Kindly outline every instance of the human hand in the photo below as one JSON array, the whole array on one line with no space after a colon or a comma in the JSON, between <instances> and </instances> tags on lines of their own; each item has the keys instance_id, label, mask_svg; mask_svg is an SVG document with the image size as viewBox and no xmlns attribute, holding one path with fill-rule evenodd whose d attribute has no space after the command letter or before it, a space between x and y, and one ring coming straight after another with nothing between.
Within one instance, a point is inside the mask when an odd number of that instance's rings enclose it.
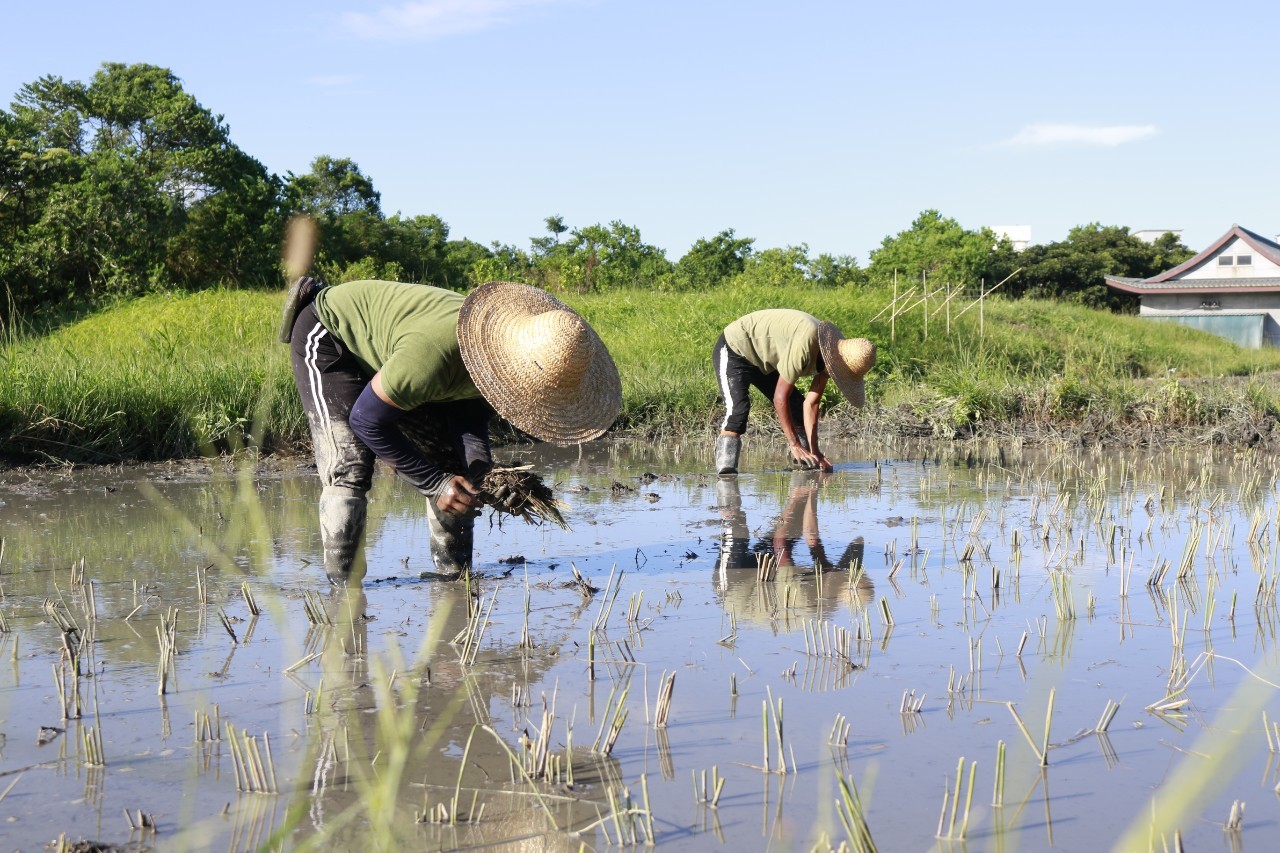
<instances>
[{"instance_id":1,"label":"human hand","mask_svg":"<svg viewBox=\"0 0 1280 853\"><path fill-rule=\"evenodd\" d=\"M436 505L441 511L460 515L478 512L480 503L476 496L476 488L469 480L462 476L454 476L440 495L436 498Z\"/></svg>"},{"instance_id":2,"label":"human hand","mask_svg":"<svg viewBox=\"0 0 1280 853\"><path fill-rule=\"evenodd\" d=\"M806 449L798 444L789 446L790 453L796 463L805 469L816 469L820 467L821 463L821 457Z\"/></svg>"},{"instance_id":3,"label":"human hand","mask_svg":"<svg viewBox=\"0 0 1280 853\"><path fill-rule=\"evenodd\" d=\"M821 471L825 473L833 472L834 466L825 455L818 453L818 466Z\"/></svg>"}]
</instances>

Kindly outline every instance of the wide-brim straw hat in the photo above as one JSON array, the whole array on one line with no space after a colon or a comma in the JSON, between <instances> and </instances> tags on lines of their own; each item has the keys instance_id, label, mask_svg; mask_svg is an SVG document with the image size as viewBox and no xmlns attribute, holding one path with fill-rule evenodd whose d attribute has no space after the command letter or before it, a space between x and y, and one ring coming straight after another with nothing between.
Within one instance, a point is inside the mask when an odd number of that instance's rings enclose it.
<instances>
[{"instance_id":1,"label":"wide-brim straw hat","mask_svg":"<svg viewBox=\"0 0 1280 853\"><path fill-rule=\"evenodd\" d=\"M602 340L577 312L541 289L515 282L487 282L468 294L459 312L457 332L462 358L478 390L501 416L525 432L541 440L559 444L573 444L597 438L612 425L621 409L621 385L618 371Z\"/></svg>"},{"instance_id":2,"label":"wide-brim straw hat","mask_svg":"<svg viewBox=\"0 0 1280 853\"><path fill-rule=\"evenodd\" d=\"M864 338L846 339L832 322L823 322L819 325L818 336L819 347L826 370L844 396L856 407L863 407L865 403L865 387L864 376L876 363L876 348L872 342Z\"/></svg>"}]
</instances>

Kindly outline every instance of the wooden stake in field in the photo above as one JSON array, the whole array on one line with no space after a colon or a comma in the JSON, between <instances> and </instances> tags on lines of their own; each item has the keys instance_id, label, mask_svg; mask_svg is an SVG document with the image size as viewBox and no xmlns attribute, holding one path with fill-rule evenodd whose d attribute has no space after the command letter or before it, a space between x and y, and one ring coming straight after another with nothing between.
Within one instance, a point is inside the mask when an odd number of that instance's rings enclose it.
<instances>
[{"instance_id":1,"label":"wooden stake in field","mask_svg":"<svg viewBox=\"0 0 1280 853\"><path fill-rule=\"evenodd\" d=\"M898 299L898 290L897 271L896 268L894 272L893 295L893 308L891 308L891 315L890 319L891 327L891 342L895 340L896 326L896 307Z\"/></svg>"},{"instance_id":2,"label":"wooden stake in field","mask_svg":"<svg viewBox=\"0 0 1280 853\"><path fill-rule=\"evenodd\" d=\"M922 283L923 295L922 299L924 308L923 333L923 338L926 342L928 338L928 321L929 317L928 304L928 297L929 293L926 273L922 270Z\"/></svg>"},{"instance_id":3,"label":"wooden stake in field","mask_svg":"<svg viewBox=\"0 0 1280 853\"><path fill-rule=\"evenodd\" d=\"M980 293L979 297L959 312L956 316L957 319L976 305L979 307L980 315L980 335L983 334L984 326L984 316L983 318L985 296L988 296L1020 272L1023 268L1019 268L991 288L985 289L984 279L980 280Z\"/></svg>"}]
</instances>

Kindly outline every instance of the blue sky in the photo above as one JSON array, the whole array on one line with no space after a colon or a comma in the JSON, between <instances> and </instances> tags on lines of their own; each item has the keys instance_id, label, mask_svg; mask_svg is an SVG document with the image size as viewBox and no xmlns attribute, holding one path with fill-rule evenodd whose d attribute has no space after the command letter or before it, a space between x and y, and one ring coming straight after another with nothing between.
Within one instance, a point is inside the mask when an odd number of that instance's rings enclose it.
<instances>
[{"instance_id":1,"label":"blue sky","mask_svg":"<svg viewBox=\"0 0 1280 853\"><path fill-rule=\"evenodd\" d=\"M965 225L1030 224L1034 242L1062 239L1073 225L1096 221L1134 228L1175 227L1198 250L1236 222L1271 237L1279 231L1275 39L1280 3L1243 2L1221 7L1185 2L964 3L766 2L719 0L411 0L404 2L229 0L216 3L4 3L5 48L0 54L0 101L7 102L22 84L47 74L86 81L103 61L144 62L170 67L206 108L224 115L234 141L276 173L303 172L319 153L352 158L375 181L387 213L438 213L457 236L527 245L551 213L576 226L621 219L676 260L694 240L730 227L763 247L807 243L812 252L853 253L861 264L886 235L904 229L921 210L934 207Z\"/></svg>"}]
</instances>

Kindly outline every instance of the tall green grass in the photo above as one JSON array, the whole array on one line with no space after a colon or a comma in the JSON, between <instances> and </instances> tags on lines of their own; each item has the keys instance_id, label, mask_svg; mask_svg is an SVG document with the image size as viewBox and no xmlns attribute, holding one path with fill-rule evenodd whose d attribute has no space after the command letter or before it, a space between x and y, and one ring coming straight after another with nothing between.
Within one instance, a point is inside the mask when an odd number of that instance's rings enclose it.
<instances>
[{"instance_id":1,"label":"tall green grass","mask_svg":"<svg viewBox=\"0 0 1280 853\"><path fill-rule=\"evenodd\" d=\"M255 424L260 424L260 437L274 444L299 440L305 433L305 423L293 387L286 349L271 341L278 314L278 295L232 291L207 291L202 293L148 296L117 305L40 336L11 336L0 347L0 430L4 455L14 461L65 460L96 462L183 457L245 445Z\"/></svg>"},{"instance_id":2,"label":"tall green grass","mask_svg":"<svg viewBox=\"0 0 1280 853\"><path fill-rule=\"evenodd\" d=\"M690 293L623 291L565 298L586 316L610 348L623 378L624 401L620 427L646 433L709 428L717 403L709 352L724 326L747 312L770 307L795 307L836 323L849 336L866 336L877 344L880 359L869 379L870 421L886 412L907 413L939 435L982 428L985 423L1017 421L1065 424L1093 417L1153 425L1209 424L1227 415L1253 417L1277 413L1276 392L1264 381L1241 381L1234 392L1219 382L1190 383L1172 380L1258 375L1280 369L1280 350L1245 350L1195 330L1053 302L989 298L980 321L977 307L957 318L964 304L954 299L950 335L942 311L924 323L922 305L889 323L887 313L872 322L893 297L886 289L791 289L755 287ZM306 427L293 385L286 348L273 341L281 294L215 290L198 293L150 296L121 303L43 335L9 333L0 344L0 440L9 461L67 460L97 462L184 457L251 444L274 450L306 443ZM758 399L755 414L767 422L769 404Z\"/></svg>"}]
</instances>

